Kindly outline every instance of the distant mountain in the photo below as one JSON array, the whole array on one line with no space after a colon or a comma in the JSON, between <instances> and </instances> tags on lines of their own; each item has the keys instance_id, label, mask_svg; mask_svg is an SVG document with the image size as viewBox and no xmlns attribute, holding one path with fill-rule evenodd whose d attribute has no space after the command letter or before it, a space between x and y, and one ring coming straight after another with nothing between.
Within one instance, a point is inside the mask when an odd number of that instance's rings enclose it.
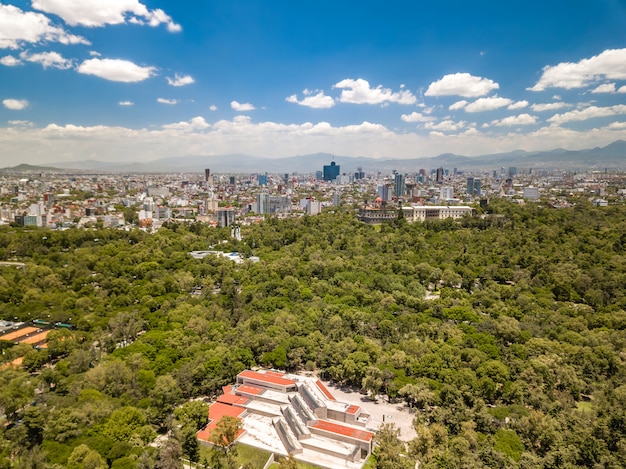
<instances>
[{"instance_id":1,"label":"distant mountain","mask_svg":"<svg viewBox=\"0 0 626 469\"><path fill-rule=\"evenodd\" d=\"M204 156L192 155L160 159L145 163L112 163L93 160L57 163L52 166L68 169L113 172L170 173L174 172L201 173L208 167L212 173L239 173L264 172L277 173L290 172L313 173L332 161L341 166L341 172L354 173L360 166L365 172L390 171L413 172L419 169L454 168L461 170L486 170L512 166L523 168L550 169L583 169L626 168L626 141L618 140L604 147L574 151L561 149L545 151L527 152L522 150L471 157L447 153L433 157L406 159L390 158L350 157L321 153L279 158L258 157L242 154L235 154ZM33 169L35 170L52 170L53 168Z\"/></svg>"},{"instance_id":2,"label":"distant mountain","mask_svg":"<svg viewBox=\"0 0 626 469\"><path fill-rule=\"evenodd\" d=\"M58 171L58 168L49 167L43 166L38 166L26 164L21 164L13 167L9 167L1 168L0 171L5 172L39 172L54 171Z\"/></svg>"}]
</instances>

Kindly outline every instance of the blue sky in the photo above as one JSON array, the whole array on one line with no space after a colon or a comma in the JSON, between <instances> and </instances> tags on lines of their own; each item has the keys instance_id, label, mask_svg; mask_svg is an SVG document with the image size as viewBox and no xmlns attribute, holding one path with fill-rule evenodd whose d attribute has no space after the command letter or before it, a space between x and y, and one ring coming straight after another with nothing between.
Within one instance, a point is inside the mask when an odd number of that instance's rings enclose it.
<instances>
[{"instance_id":1,"label":"blue sky","mask_svg":"<svg viewBox=\"0 0 626 469\"><path fill-rule=\"evenodd\" d=\"M5 166L26 162L35 164L88 159L144 162L164 157L244 153L268 158L324 152L340 155L409 158L452 152L469 156L513 150L576 149L601 146L626 137L626 0L473 1L336 1L169 0L0 0L0 165Z\"/></svg>"}]
</instances>

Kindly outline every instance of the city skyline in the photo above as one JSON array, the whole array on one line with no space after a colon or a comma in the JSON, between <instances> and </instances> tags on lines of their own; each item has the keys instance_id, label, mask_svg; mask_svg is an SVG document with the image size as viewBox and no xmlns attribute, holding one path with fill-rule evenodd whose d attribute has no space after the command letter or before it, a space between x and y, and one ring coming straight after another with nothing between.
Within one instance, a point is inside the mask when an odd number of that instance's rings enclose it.
<instances>
[{"instance_id":1,"label":"city skyline","mask_svg":"<svg viewBox=\"0 0 626 469\"><path fill-rule=\"evenodd\" d=\"M621 1L528 3L511 6L489 1L421 5L402 1L383 8L378 2L316 3L199 2L62 0L2 1L0 5L0 163L3 167L21 163L39 164L90 159L123 162L145 162L167 157L243 153L266 158L323 152L352 156L403 158L427 157L449 152L470 156L515 150L581 149L602 146L626 137L626 6Z\"/></svg>"}]
</instances>

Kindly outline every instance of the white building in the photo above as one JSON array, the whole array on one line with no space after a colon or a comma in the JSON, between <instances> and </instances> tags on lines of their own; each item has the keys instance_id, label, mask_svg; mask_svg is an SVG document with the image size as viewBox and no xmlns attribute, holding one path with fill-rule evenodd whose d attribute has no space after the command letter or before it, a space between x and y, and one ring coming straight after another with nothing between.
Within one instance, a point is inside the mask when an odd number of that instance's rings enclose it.
<instances>
[{"instance_id":1,"label":"white building","mask_svg":"<svg viewBox=\"0 0 626 469\"><path fill-rule=\"evenodd\" d=\"M448 218L457 219L467 215L472 215L473 209L468 206L433 206L411 205L413 206L402 207L404 218L409 222L422 221L436 219L444 219Z\"/></svg>"}]
</instances>

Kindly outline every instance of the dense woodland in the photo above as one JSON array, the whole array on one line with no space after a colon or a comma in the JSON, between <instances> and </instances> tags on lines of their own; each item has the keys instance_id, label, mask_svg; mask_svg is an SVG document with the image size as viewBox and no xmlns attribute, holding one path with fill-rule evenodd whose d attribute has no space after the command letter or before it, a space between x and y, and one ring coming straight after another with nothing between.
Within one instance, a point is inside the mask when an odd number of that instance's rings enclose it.
<instances>
[{"instance_id":1,"label":"dense woodland","mask_svg":"<svg viewBox=\"0 0 626 469\"><path fill-rule=\"evenodd\" d=\"M231 240L229 231L204 226L171 224L150 235L141 231L95 230L50 231L3 227L0 231L0 259L24 262L26 268L0 267L0 319L29 321L36 318L74 324L77 329L52 331L48 350L37 351L28 346L2 346L2 363L23 355L25 369L0 370L0 467L31 468L177 468L178 457L198 458L195 432L206 420L206 404L193 398L215 395L243 369L261 365L294 371L315 370L324 378L362 389L374 397L407 400L415 410L416 439L403 448L391 427L384 430L372 466L384 469L422 467L575 468L579 467L626 468L626 205L595 208L581 202L571 209L555 209L541 204L520 206L504 201L494 201L472 219L409 224L402 220L376 227L359 223L351 210L339 208L316 216L285 220L269 219L256 226L242 227L243 241ZM238 264L213 256L197 261L187 253L209 247L261 257L261 262ZM147 444L163 434L169 436L159 448Z\"/></svg>"}]
</instances>

